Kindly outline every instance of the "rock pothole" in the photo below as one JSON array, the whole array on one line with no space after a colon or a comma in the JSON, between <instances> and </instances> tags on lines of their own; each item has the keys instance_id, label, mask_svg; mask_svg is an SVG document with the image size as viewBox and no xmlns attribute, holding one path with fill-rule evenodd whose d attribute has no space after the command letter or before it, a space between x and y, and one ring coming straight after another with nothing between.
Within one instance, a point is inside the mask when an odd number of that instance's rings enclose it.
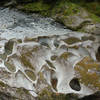
<instances>
[{"instance_id":1,"label":"rock pothole","mask_svg":"<svg viewBox=\"0 0 100 100\"><path fill-rule=\"evenodd\" d=\"M77 78L73 78L70 82L69 84L72 89L76 91L80 91L81 89L81 87L78 79Z\"/></svg>"}]
</instances>

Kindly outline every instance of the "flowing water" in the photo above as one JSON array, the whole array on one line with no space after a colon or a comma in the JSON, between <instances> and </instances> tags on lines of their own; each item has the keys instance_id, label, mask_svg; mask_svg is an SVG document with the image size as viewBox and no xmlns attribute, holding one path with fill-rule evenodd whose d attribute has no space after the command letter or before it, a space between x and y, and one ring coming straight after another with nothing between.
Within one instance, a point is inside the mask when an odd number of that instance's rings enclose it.
<instances>
[{"instance_id":1,"label":"flowing water","mask_svg":"<svg viewBox=\"0 0 100 100\"><path fill-rule=\"evenodd\" d=\"M23 87L29 91L33 96L37 96L39 91L48 86L52 87L51 88L54 92L67 93L77 93L81 94L86 95L93 93L93 91L89 88L81 84L81 89L78 91L71 88L69 84L71 80L75 77L75 73L74 68L75 64L87 56L91 57L96 62L96 58L95 54L99 45L97 40L96 37L90 36L92 35L76 32L74 32L68 29L67 29L62 25L54 21L53 19L49 18L45 18L35 14L28 15L18 11L16 9L0 8L0 72L4 73L0 76L0 80L4 82L12 87Z\"/></svg>"}]
</instances>

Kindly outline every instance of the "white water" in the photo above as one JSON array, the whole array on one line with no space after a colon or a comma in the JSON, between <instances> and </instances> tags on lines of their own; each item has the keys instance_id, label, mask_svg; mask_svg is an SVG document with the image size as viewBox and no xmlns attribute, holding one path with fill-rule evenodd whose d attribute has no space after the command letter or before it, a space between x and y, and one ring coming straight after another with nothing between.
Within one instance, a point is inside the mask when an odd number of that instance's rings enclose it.
<instances>
[{"instance_id":1,"label":"white water","mask_svg":"<svg viewBox=\"0 0 100 100\"><path fill-rule=\"evenodd\" d=\"M6 39L15 38L22 38L26 36L31 37L31 36L44 35L59 35L68 33L71 30L65 29L64 28L64 27L57 23L53 20L49 18L42 18L39 16L34 14L32 15L27 15L21 12L19 12L15 10L10 10L7 8L1 8L0 13L0 31L1 37L8 38Z\"/></svg>"}]
</instances>

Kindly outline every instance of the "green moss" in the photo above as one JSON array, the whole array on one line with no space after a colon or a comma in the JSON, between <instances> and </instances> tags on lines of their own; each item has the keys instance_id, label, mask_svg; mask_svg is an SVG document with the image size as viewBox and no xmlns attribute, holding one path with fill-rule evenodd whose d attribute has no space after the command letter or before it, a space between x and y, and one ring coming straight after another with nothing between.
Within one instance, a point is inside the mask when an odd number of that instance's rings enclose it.
<instances>
[{"instance_id":1,"label":"green moss","mask_svg":"<svg viewBox=\"0 0 100 100\"><path fill-rule=\"evenodd\" d=\"M56 60L57 56L56 55L52 55L54 56L51 56L51 60L53 61Z\"/></svg>"},{"instance_id":2,"label":"green moss","mask_svg":"<svg viewBox=\"0 0 100 100\"><path fill-rule=\"evenodd\" d=\"M68 95L59 93L54 93L51 91L49 90L51 90L50 87L46 87L48 88L44 88L40 93L38 97L39 100L78 100L78 98L76 94L66 94Z\"/></svg>"},{"instance_id":3,"label":"green moss","mask_svg":"<svg viewBox=\"0 0 100 100\"><path fill-rule=\"evenodd\" d=\"M37 52L41 49L40 46L37 45L33 47L32 52Z\"/></svg>"},{"instance_id":4,"label":"green moss","mask_svg":"<svg viewBox=\"0 0 100 100\"><path fill-rule=\"evenodd\" d=\"M0 54L0 58L4 60L6 60L7 56L7 54L5 52L4 54Z\"/></svg>"},{"instance_id":5,"label":"green moss","mask_svg":"<svg viewBox=\"0 0 100 100\"><path fill-rule=\"evenodd\" d=\"M27 36L24 40L24 42L38 42L38 39L36 38L29 38Z\"/></svg>"},{"instance_id":6,"label":"green moss","mask_svg":"<svg viewBox=\"0 0 100 100\"><path fill-rule=\"evenodd\" d=\"M52 93L50 87L48 87L44 89L39 93L38 99L41 100L53 100L52 95Z\"/></svg>"},{"instance_id":7,"label":"green moss","mask_svg":"<svg viewBox=\"0 0 100 100\"><path fill-rule=\"evenodd\" d=\"M59 58L62 59L67 60L68 57L74 54L71 53L69 52L65 52L61 54Z\"/></svg>"},{"instance_id":8,"label":"green moss","mask_svg":"<svg viewBox=\"0 0 100 100\"><path fill-rule=\"evenodd\" d=\"M100 64L99 63L94 61L89 57L87 57L83 58L78 64L77 62L75 69L78 76L80 80L80 82L94 90L99 89L100 91L100 73L99 75L100 71Z\"/></svg>"},{"instance_id":9,"label":"green moss","mask_svg":"<svg viewBox=\"0 0 100 100\"><path fill-rule=\"evenodd\" d=\"M29 3L23 6L23 9L27 11L35 12L46 11L50 9L50 5L46 4L41 1L37 2Z\"/></svg>"},{"instance_id":10,"label":"green moss","mask_svg":"<svg viewBox=\"0 0 100 100\"><path fill-rule=\"evenodd\" d=\"M82 39L82 41L86 41L89 40L94 41L95 39L95 37L91 36L84 36L80 39Z\"/></svg>"},{"instance_id":11,"label":"green moss","mask_svg":"<svg viewBox=\"0 0 100 100\"><path fill-rule=\"evenodd\" d=\"M46 60L47 63L50 67L55 69L55 66L52 64L53 63L48 60Z\"/></svg>"},{"instance_id":12,"label":"green moss","mask_svg":"<svg viewBox=\"0 0 100 100\"><path fill-rule=\"evenodd\" d=\"M14 42L13 40L9 40L5 45L5 53L8 55L12 53Z\"/></svg>"},{"instance_id":13,"label":"green moss","mask_svg":"<svg viewBox=\"0 0 100 100\"><path fill-rule=\"evenodd\" d=\"M20 57L21 63L25 66L23 67L29 68L35 70L33 65L32 65L30 61L27 57L30 56L31 53L29 52L26 53L21 55Z\"/></svg>"},{"instance_id":14,"label":"green moss","mask_svg":"<svg viewBox=\"0 0 100 100\"><path fill-rule=\"evenodd\" d=\"M98 2L93 2L89 3L83 3L82 6L86 8L89 12L93 13L98 16L100 16L100 3Z\"/></svg>"},{"instance_id":15,"label":"green moss","mask_svg":"<svg viewBox=\"0 0 100 100\"><path fill-rule=\"evenodd\" d=\"M12 64L8 62L4 62L5 65L8 69L9 70L12 72L15 72L16 70L15 66Z\"/></svg>"},{"instance_id":16,"label":"green moss","mask_svg":"<svg viewBox=\"0 0 100 100\"><path fill-rule=\"evenodd\" d=\"M55 6L52 10L52 14L55 15L56 14L60 14L60 12L63 16L63 17L67 15L68 17L68 15L72 15L77 13L81 11L79 9L80 7L79 6L73 3L67 1L63 1L61 2L60 2L57 4Z\"/></svg>"},{"instance_id":17,"label":"green moss","mask_svg":"<svg viewBox=\"0 0 100 100\"><path fill-rule=\"evenodd\" d=\"M29 94L29 91L23 88L17 88L16 93L17 93L21 96L20 97L22 97L22 95L26 93L27 94Z\"/></svg>"},{"instance_id":18,"label":"green moss","mask_svg":"<svg viewBox=\"0 0 100 100\"><path fill-rule=\"evenodd\" d=\"M32 80L35 81L36 80L36 76L33 71L27 70L25 70L26 75Z\"/></svg>"},{"instance_id":19,"label":"green moss","mask_svg":"<svg viewBox=\"0 0 100 100\"><path fill-rule=\"evenodd\" d=\"M0 87L6 87L6 86L1 80L0 83Z\"/></svg>"},{"instance_id":20,"label":"green moss","mask_svg":"<svg viewBox=\"0 0 100 100\"><path fill-rule=\"evenodd\" d=\"M100 17L99 17L92 13L91 12L89 17L95 22L100 22Z\"/></svg>"},{"instance_id":21,"label":"green moss","mask_svg":"<svg viewBox=\"0 0 100 100\"><path fill-rule=\"evenodd\" d=\"M70 37L68 38L63 40L64 42L70 45L76 43L80 42L82 41L78 38L74 37Z\"/></svg>"}]
</instances>

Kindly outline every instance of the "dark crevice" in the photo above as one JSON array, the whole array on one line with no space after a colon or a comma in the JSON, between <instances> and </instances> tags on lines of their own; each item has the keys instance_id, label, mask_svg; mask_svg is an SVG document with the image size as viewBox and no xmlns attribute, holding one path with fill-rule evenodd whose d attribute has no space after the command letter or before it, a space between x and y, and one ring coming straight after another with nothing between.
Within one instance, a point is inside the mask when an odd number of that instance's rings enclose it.
<instances>
[{"instance_id":1,"label":"dark crevice","mask_svg":"<svg viewBox=\"0 0 100 100\"><path fill-rule=\"evenodd\" d=\"M70 82L69 84L72 89L76 91L80 91L81 89L81 87L78 79L77 78L73 78Z\"/></svg>"},{"instance_id":2,"label":"dark crevice","mask_svg":"<svg viewBox=\"0 0 100 100\"><path fill-rule=\"evenodd\" d=\"M99 45L96 55L96 58L99 62L100 60L100 47Z\"/></svg>"},{"instance_id":3,"label":"dark crevice","mask_svg":"<svg viewBox=\"0 0 100 100\"><path fill-rule=\"evenodd\" d=\"M100 91L98 92L97 92L94 94L87 96L84 97L77 100L100 100Z\"/></svg>"}]
</instances>

